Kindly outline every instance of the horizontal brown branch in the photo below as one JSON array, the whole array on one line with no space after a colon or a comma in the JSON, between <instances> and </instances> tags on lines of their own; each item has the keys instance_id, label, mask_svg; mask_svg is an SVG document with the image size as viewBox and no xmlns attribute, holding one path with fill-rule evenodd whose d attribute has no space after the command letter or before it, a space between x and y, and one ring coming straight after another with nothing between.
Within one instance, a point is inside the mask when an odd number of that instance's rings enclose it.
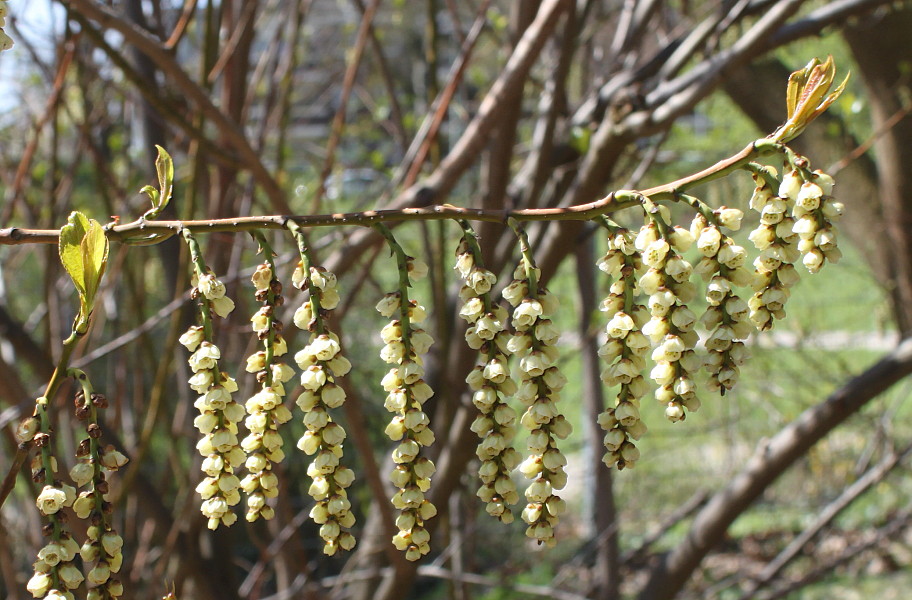
<instances>
[{"instance_id":1,"label":"horizontal brown branch","mask_svg":"<svg viewBox=\"0 0 912 600\"><path fill-rule=\"evenodd\" d=\"M239 232L270 229L284 229L290 221L306 228L333 226L356 226L369 227L378 223L411 221L460 220L491 222L506 224L510 218L520 221L552 221L563 220L582 221L640 204L644 196L653 200L675 200L677 193L728 174L760 156L783 150L783 146L764 140L757 140L735 154L702 171L670 183L640 191L620 190L593 202L567 207L509 210L497 210L459 207L447 204L423 207L312 215L269 215L206 220L165 220L147 221L142 219L123 225L109 223L105 228L109 240L138 245L148 245L160 243L185 229L195 234L222 232ZM0 228L0 245L45 244L58 244L59 230L12 228Z\"/></svg>"}]
</instances>

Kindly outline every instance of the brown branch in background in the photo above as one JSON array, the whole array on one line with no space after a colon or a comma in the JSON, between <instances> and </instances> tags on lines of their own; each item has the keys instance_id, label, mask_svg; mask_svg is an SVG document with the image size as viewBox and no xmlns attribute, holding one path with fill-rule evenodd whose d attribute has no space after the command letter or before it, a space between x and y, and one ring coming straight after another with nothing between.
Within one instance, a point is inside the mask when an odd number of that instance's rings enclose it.
<instances>
[{"instance_id":1,"label":"brown branch in background","mask_svg":"<svg viewBox=\"0 0 912 600\"><path fill-rule=\"evenodd\" d=\"M432 104L393 178L393 184L409 187L416 181L451 103L455 93L467 67L476 43L486 23L485 13L491 0L483 0L473 25L463 43L458 57L451 67L444 88Z\"/></svg>"},{"instance_id":2,"label":"brown branch in background","mask_svg":"<svg viewBox=\"0 0 912 600\"><path fill-rule=\"evenodd\" d=\"M621 584L618 516L613 487L614 471L603 466L603 432L597 423L599 415L606 409L597 340L596 329L592 322L592 315L597 313L598 305L594 273L595 265L594 241L591 236L579 245L576 253L578 290L580 300L578 333L580 337L584 404L584 432L588 451L584 453L588 463L585 470L588 481L584 484L587 491L587 520L592 532L595 558L591 573L592 587L591 594L586 595L594 600L619 600Z\"/></svg>"},{"instance_id":3,"label":"brown branch in background","mask_svg":"<svg viewBox=\"0 0 912 600\"><path fill-rule=\"evenodd\" d=\"M907 528L912 520L912 510L905 508L883 526L869 533L866 540L850 546L837 556L820 564L809 572L794 581L780 583L773 592L757 596L757 600L778 600L788 597L794 592L821 580L839 566L850 562L865 551L895 539Z\"/></svg>"},{"instance_id":4,"label":"brown branch in background","mask_svg":"<svg viewBox=\"0 0 912 600\"><path fill-rule=\"evenodd\" d=\"M41 136L43 130L57 112L67 73L72 62L79 36L76 36L64 43L56 74L51 85L51 90L47 100L45 110L41 118L36 122L32 131L32 135L27 144L20 159L11 188L8 194L6 203L0 216L0 223L7 223L11 221L16 205L23 200L23 191Z\"/></svg>"},{"instance_id":5,"label":"brown branch in background","mask_svg":"<svg viewBox=\"0 0 912 600\"><path fill-rule=\"evenodd\" d=\"M192 20L195 13L198 0L185 0L184 6L181 14L171 34L163 47L168 50L173 50L183 37L189 24Z\"/></svg>"},{"instance_id":6,"label":"brown branch in background","mask_svg":"<svg viewBox=\"0 0 912 600\"><path fill-rule=\"evenodd\" d=\"M222 74L225 68L235 55L241 45L242 40L245 34L251 26L251 21L254 17L256 10L257 2L245 2L243 6L237 22L231 31L231 35L224 45L220 55L206 77L206 80L209 85L213 85Z\"/></svg>"},{"instance_id":7,"label":"brown branch in background","mask_svg":"<svg viewBox=\"0 0 912 600\"><path fill-rule=\"evenodd\" d=\"M331 174L334 165L336 149L340 142L345 123L346 114L350 97L361 61L364 49L370 37L371 25L381 0L372 0L364 12L359 28L356 39L344 77L340 101L331 125L331 130L326 149L326 154L319 178L318 185L311 203L310 212L315 213L319 211L321 202L326 190L326 182Z\"/></svg>"},{"instance_id":8,"label":"brown branch in background","mask_svg":"<svg viewBox=\"0 0 912 600\"><path fill-rule=\"evenodd\" d=\"M836 499L819 511L816 520L797 536L771 561L764 568L761 573L751 579L744 588L738 600L749 600L755 597L756 592L771 583L790 562L796 558L806 545L858 498L873 486L882 481L904 460L912 453L912 444L900 452L891 452L878 464L870 469L861 477L845 489Z\"/></svg>"},{"instance_id":9,"label":"brown branch in background","mask_svg":"<svg viewBox=\"0 0 912 600\"><path fill-rule=\"evenodd\" d=\"M214 104L207 91L195 83L183 69L169 50L163 47L160 41L147 32L122 19L109 8L93 0L63 0L63 4L71 8L74 12L97 22L104 29L110 29L123 35L125 40L144 53L199 109L217 128L238 154L244 166L249 169L259 185L269 197L274 209L280 212L290 212L284 193L264 165L240 126L234 122Z\"/></svg>"},{"instance_id":10,"label":"brown branch in background","mask_svg":"<svg viewBox=\"0 0 912 600\"><path fill-rule=\"evenodd\" d=\"M734 476L728 485L716 493L698 514L684 540L669 553L661 557L651 572L648 582L638 596L639 600L671 600L685 584L707 553L721 541L731 523L774 481L817 442L870 401L912 372L912 338L907 338L897 348L832 394L826 401L806 410L795 420L759 447L740 473Z\"/></svg>"},{"instance_id":11,"label":"brown branch in background","mask_svg":"<svg viewBox=\"0 0 912 600\"><path fill-rule=\"evenodd\" d=\"M912 112L912 101L896 111L874 132L863 142L835 163L826 168L826 172L833 176L863 155L883 136L887 133Z\"/></svg>"},{"instance_id":12,"label":"brown branch in background","mask_svg":"<svg viewBox=\"0 0 912 600\"><path fill-rule=\"evenodd\" d=\"M114 48L106 41L102 32L93 26L80 15L74 13L71 18L82 26L82 33L92 40L94 44L106 54L109 58L135 86L140 92L145 100L162 115L168 115L169 120L212 154L213 159L226 166L239 168L241 164L238 158L215 143L207 137L201 126L192 123L183 117L183 109L172 101L148 86L142 76L124 57L122 52Z\"/></svg>"},{"instance_id":13,"label":"brown branch in background","mask_svg":"<svg viewBox=\"0 0 912 600\"><path fill-rule=\"evenodd\" d=\"M620 560L622 565L627 567L644 558L654 544L660 540L673 528L699 510L705 505L711 495L705 490L698 490L670 513L650 532L641 540L637 546L624 552Z\"/></svg>"},{"instance_id":14,"label":"brown branch in background","mask_svg":"<svg viewBox=\"0 0 912 600\"><path fill-rule=\"evenodd\" d=\"M377 35L372 21L369 26L370 41L373 53L373 57L377 64L380 77L386 89L389 103L390 113L389 117L396 140L400 147L404 149L408 147L408 134L405 127L402 107L401 107L392 72L381 42ZM363 0L352 0L364 17L366 9Z\"/></svg>"}]
</instances>

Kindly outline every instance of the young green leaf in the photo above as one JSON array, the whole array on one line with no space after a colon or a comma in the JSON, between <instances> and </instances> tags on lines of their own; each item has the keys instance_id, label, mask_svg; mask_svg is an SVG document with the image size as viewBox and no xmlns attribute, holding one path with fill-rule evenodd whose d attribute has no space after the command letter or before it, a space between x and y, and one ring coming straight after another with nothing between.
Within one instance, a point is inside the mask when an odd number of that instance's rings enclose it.
<instances>
[{"instance_id":1,"label":"young green leaf","mask_svg":"<svg viewBox=\"0 0 912 600\"><path fill-rule=\"evenodd\" d=\"M61 228L59 247L59 254L62 264L74 283L80 300L80 309L73 327L78 333L87 330L89 318L93 309L95 297L105 270L108 258L109 244L103 228L97 221L89 219L81 213L74 211L69 217L66 225Z\"/></svg>"},{"instance_id":2,"label":"young green leaf","mask_svg":"<svg viewBox=\"0 0 912 600\"><path fill-rule=\"evenodd\" d=\"M59 238L59 255L63 266L73 281L81 298L85 296L85 281L84 264L82 256L81 243L84 238L89 227L89 220L81 213L75 211L70 214L67 224L62 227Z\"/></svg>"},{"instance_id":3,"label":"young green leaf","mask_svg":"<svg viewBox=\"0 0 912 600\"><path fill-rule=\"evenodd\" d=\"M145 186L139 191L148 195L152 204L152 208L144 213L142 219L152 219L158 216L161 212L169 204L173 189L173 180L174 170L173 161L168 152L160 146L156 145L158 152L158 156L155 163L159 184L159 191L149 184Z\"/></svg>"},{"instance_id":4,"label":"young green leaf","mask_svg":"<svg viewBox=\"0 0 912 600\"><path fill-rule=\"evenodd\" d=\"M158 156L155 163L159 181L160 199L159 211L165 208L169 202L172 194L174 170L173 161L168 152L160 146L156 145L158 152Z\"/></svg>"}]
</instances>

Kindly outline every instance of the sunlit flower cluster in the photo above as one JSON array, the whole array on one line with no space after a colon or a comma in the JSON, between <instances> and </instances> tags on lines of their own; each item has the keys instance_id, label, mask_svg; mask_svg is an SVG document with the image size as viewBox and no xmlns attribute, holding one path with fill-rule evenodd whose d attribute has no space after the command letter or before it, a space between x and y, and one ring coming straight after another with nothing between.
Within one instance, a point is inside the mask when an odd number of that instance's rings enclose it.
<instances>
[{"instance_id":1,"label":"sunlit flower cluster","mask_svg":"<svg viewBox=\"0 0 912 600\"><path fill-rule=\"evenodd\" d=\"M745 267L747 255L744 248L735 244L729 236L722 232L721 227L734 231L740 228L743 212L737 209L723 208L713 212L712 218L719 224L709 222L701 213L694 218L691 229L697 249L702 256L695 269L707 284L705 298L709 306L701 318L701 323L707 328L705 368L710 374L707 384L709 391L731 390L738 381L740 367L747 358L747 350L743 342L754 329L749 317L748 304L736 294L736 288L749 286L753 280L753 273Z\"/></svg>"},{"instance_id":2,"label":"sunlit flower cluster","mask_svg":"<svg viewBox=\"0 0 912 600\"><path fill-rule=\"evenodd\" d=\"M644 265L649 269L639 280L639 291L648 297L648 308L651 318L642 326L642 332L649 337L654 348L651 357L656 363L649 376L658 384L654 397L665 407L665 416L673 422L685 419L685 409L697 411L701 403L697 397L695 377L703 362L694 349L699 338L695 330L696 316L686 305L696 296L696 287L690 280L694 267L680 255L689 249L694 240L693 233L681 227L666 227L666 212L662 211L641 228L635 240L635 246L641 253Z\"/></svg>"},{"instance_id":3,"label":"sunlit flower cluster","mask_svg":"<svg viewBox=\"0 0 912 600\"><path fill-rule=\"evenodd\" d=\"M64 520L62 509L73 505L76 497L75 488L56 482L44 486L35 501L39 511L50 521L43 527L50 540L38 553L36 561L33 565L34 573L28 582L26 587L34 598L57 598L71 600L75 598L70 590L78 588L85 578L73 562L79 551L79 545L63 527Z\"/></svg>"},{"instance_id":4,"label":"sunlit flower cluster","mask_svg":"<svg viewBox=\"0 0 912 600\"><path fill-rule=\"evenodd\" d=\"M252 522L259 518L270 519L274 516L274 508L266 503L268 499L278 495L278 480L272 466L284 459L283 442L277 427L291 419L291 412L283 403L285 395L284 383L294 377L294 371L277 357L285 353L287 345L281 335L282 324L274 315L276 307L281 306L283 302L281 283L275 278L271 257L269 261L258 266L252 277L256 299L263 304L251 319L252 327L264 348L247 358L246 371L255 374L261 386L259 391L245 402L246 414L245 425L249 433L240 443L247 457L245 463L248 473L241 481L241 487L247 495L247 507L246 520Z\"/></svg>"},{"instance_id":5,"label":"sunlit flower cluster","mask_svg":"<svg viewBox=\"0 0 912 600\"><path fill-rule=\"evenodd\" d=\"M354 525L355 519L346 490L354 481L354 472L341 463L346 432L330 415L330 410L341 407L347 395L337 380L349 372L352 364L342 355L339 338L325 327L323 312L334 309L339 301L335 275L321 268L299 265L293 276L295 286L310 290L310 298L299 307L294 316L296 326L310 333L309 343L294 356L302 371L301 383L304 390L297 399L297 405L305 412L304 421L307 431L298 441L297 448L316 459L308 466L308 474L313 480L308 492L317 502L309 514L320 526L320 535L324 542L323 552L333 556L339 549L350 550L355 546L355 537L347 530Z\"/></svg>"},{"instance_id":6,"label":"sunlit flower cluster","mask_svg":"<svg viewBox=\"0 0 912 600\"><path fill-rule=\"evenodd\" d=\"M244 407L235 401L231 395L238 390L237 382L226 373L219 370L220 349L211 341L211 312L226 317L235 304L225 296L225 285L210 274L199 277L198 285L190 295L199 299L202 319L205 325L190 327L178 340L192 353L187 362L194 374L189 381L190 387L200 395L194 403L200 414L194 419L194 425L203 435L196 447L204 458L201 468L207 477L195 488L203 500L201 511L208 520L208 527L215 530L221 523L229 527L238 518L231 508L240 502L240 481L234 471L245 461L245 455L239 444L237 423L245 416Z\"/></svg>"},{"instance_id":7,"label":"sunlit flower cluster","mask_svg":"<svg viewBox=\"0 0 912 600\"><path fill-rule=\"evenodd\" d=\"M81 460L70 470L70 476L77 486L86 489L80 492L72 508L79 518L88 519L91 523L87 530L87 538L80 551L84 564L94 563L87 576L90 589L87 597L96 600L107 600L123 595L123 585L115 576L121 569L123 558L121 550L123 541L113 527L111 516L112 508L107 499L108 487L104 471L115 471L127 463L126 457L109 445L102 449L99 441L101 430L98 424L97 411L107 407L107 401L104 395L91 392L90 388L85 387L75 398L77 420L86 421L86 431L89 436L78 445L77 455Z\"/></svg>"},{"instance_id":8,"label":"sunlit flower cluster","mask_svg":"<svg viewBox=\"0 0 912 600\"><path fill-rule=\"evenodd\" d=\"M426 274L428 268L420 261L408 257L404 265L400 264L400 291L385 295L377 305L377 309L384 317L393 318L381 331L384 346L381 351L381 357L386 363L394 365L383 378L382 385L387 394L384 407L396 415L385 429L386 433L391 440L400 442L391 455L396 466L389 476L397 490L391 501L400 512L395 522L399 531L392 539L396 548L405 552L407 560L416 560L429 552L430 535L425 526L425 521L437 514L436 508L425 496L436 468L433 462L421 454L422 448L431 445L435 438L429 426L429 417L423 410L423 405L434 393L424 379L423 356L434 342L429 334L413 325L423 322L426 317L425 309L403 293L408 289L407 282L414 282Z\"/></svg>"},{"instance_id":9,"label":"sunlit flower cluster","mask_svg":"<svg viewBox=\"0 0 912 600\"><path fill-rule=\"evenodd\" d=\"M510 375L508 342L512 338L506 327L508 312L501 306L492 302L490 291L496 280L496 275L477 264L476 248L465 237L458 247L456 268L465 282L459 293L463 303L459 315L470 324L464 335L470 347L479 351L483 362L475 366L467 379L472 395L472 401L480 413L471 426L481 439L476 452L481 464L478 471L482 484L476 495L486 503L486 512L505 523L512 523L514 516L509 506L518 503L519 496L511 474L521 461L521 456L512 445L516 430L517 414L506 402L518 389Z\"/></svg>"},{"instance_id":10,"label":"sunlit flower cluster","mask_svg":"<svg viewBox=\"0 0 912 600\"><path fill-rule=\"evenodd\" d=\"M4 28L6 25L6 18L8 15L9 10L6 0L0 0L0 51L10 50L14 44L13 40L5 33Z\"/></svg>"},{"instance_id":11,"label":"sunlit flower cluster","mask_svg":"<svg viewBox=\"0 0 912 600\"><path fill-rule=\"evenodd\" d=\"M774 321L785 317L784 306L790 295L790 289L798 280L799 276L793 264L801 256L797 246L799 237L793 230L795 222L789 211L792 200L776 195L769 179L776 180L776 173L774 169L767 167L753 174L756 186L750 201L750 207L759 214L759 224L748 236L760 253L753 263L755 273L753 285L754 295L749 299L750 319L759 331L769 330L773 327ZM791 183L782 187L793 187Z\"/></svg>"},{"instance_id":12,"label":"sunlit flower cluster","mask_svg":"<svg viewBox=\"0 0 912 600\"><path fill-rule=\"evenodd\" d=\"M639 457L639 451L634 443L648 430L640 417L640 400L650 388L642 375L651 343L641 330L650 317L646 307L635 302L636 273L642 269L642 260L634 245L634 240L628 229L612 226L607 253L597 262L599 269L613 278L609 295L599 306L607 319L605 344L600 347L599 354L609 365L601 372L601 380L610 388L619 387L615 404L600 414L597 421L605 432L604 443L607 450L602 459L608 467L616 465L618 469L633 468Z\"/></svg>"},{"instance_id":13,"label":"sunlit flower cluster","mask_svg":"<svg viewBox=\"0 0 912 600\"><path fill-rule=\"evenodd\" d=\"M34 564L34 573L27 583L26 588L34 598L43 598L57 600L74 600L74 594L70 591L79 587L84 580L84 576L80 570L73 562L80 550L78 543L67 532L60 532L38 552L37 560Z\"/></svg>"},{"instance_id":14,"label":"sunlit flower cluster","mask_svg":"<svg viewBox=\"0 0 912 600\"><path fill-rule=\"evenodd\" d=\"M531 261L531 257L525 255L514 274L514 280L503 291L504 298L513 306L512 323L515 333L508 343L508 349L519 358L520 376L516 397L527 407L519 422L529 431L527 446L530 454L519 466L520 472L532 482L525 491L527 504L522 513L523 520L528 524L525 535L551 547L556 543L553 528L567 505L555 492L564 488L567 482L566 458L557 445L557 439L566 439L571 432L571 425L557 407L561 390L567 381L557 366L558 352L555 346L560 334L549 317L557 312L559 305L557 298L537 283L541 272Z\"/></svg>"},{"instance_id":15,"label":"sunlit flower cluster","mask_svg":"<svg viewBox=\"0 0 912 600\"><path fill-rule=\"evenodd\" d=\"M799 236L798 249L801 253L804 266L812 273L818 272L825 262L838 262L842 255L837 246L837 237L833 222L843 214L843 205L832 198L834 183L832 177L820 171L809 172L805 169L793 171L785 176L780 186L779 195L793 201L792 216L795 220L793 231Z\"/></svg>"}]
</instances>

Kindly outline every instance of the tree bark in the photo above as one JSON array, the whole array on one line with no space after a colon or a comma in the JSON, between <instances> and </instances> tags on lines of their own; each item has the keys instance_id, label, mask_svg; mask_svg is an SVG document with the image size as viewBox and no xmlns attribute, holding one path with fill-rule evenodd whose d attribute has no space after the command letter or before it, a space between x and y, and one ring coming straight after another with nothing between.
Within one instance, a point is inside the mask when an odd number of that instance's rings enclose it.
<instances>
[{"instance_id":1,"label":"tree bark","mask_svg":"<svg viewBox=\"0 0 912 600\"><path fill-rule=\"evenodd\" d=\"M912 331L912 237L909 230L912 225L912 173L909 168L912 163L912 117L909 113L909 81L908 65L912 63L912 49L907 40L912 27L912 10L906 2L903 9L879 12L846 28L843 34L859 64L859 74L867 90L874 130L879 133L873 147L877 155L878 197L883 214L888 251L886 257L891 273L889 288L900 332L906 334Z\"/></svg>"}]
</instances>

